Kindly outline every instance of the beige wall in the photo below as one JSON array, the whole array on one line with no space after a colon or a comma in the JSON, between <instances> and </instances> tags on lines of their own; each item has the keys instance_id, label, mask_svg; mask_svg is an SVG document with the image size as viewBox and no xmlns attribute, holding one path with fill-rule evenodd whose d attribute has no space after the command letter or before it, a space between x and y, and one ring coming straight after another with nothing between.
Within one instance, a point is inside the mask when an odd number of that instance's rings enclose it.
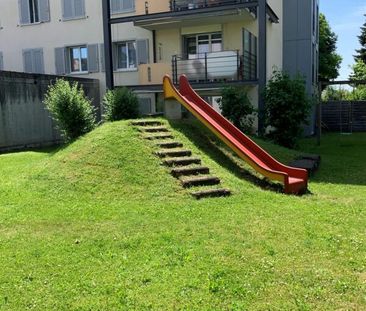
<instances>
[{"instance_id":1,"label":"beige wall","mask_svg":"<svg viewBox=\"0 0 366 311\"><path fill-rule=\"evenodd\" d=\"M139 68L139 83L143 85L158 84L162 84L163 78L166 74L172 76L172 68L171 64L159 63L155 63L157 64L148 64L140 65Z\"/></svg>"},{"instance_id":2,"label":"beige wall","mask_svg":"<svg viewBox=\"0 0 366 311\"><path fill-rule=\"evenodd\" d=\"M283 25L282 21L283 11L282 0L267 0L269 5L270 5L279 18L280 22L279 24L273 24L267 21L267 78L270 78L274 68L282 70L283 56Z\"/></svg>"},{"instance_id":3,"label":"beige wall","mask_svg":"<svg viewBox=\"0 0 366 311\"><path fill-rule=\"evenodd\" d=\"M145 14L145 2L147 2L148 6L148 10L149 14L154 13L170 11L170 4L169 0L147 0L149 1L143 0L137 0L135 1L136 13L137 15L141 15Z\"/></svg>"},{"instance_id":4,"label":"beige wall","mask_svg":"<svg viewBox=\"0 0 366 311\"><path fill-rule=\"evenodd\" d=\"M181 45L181 36L180 29L176 28L177 29L170 29L160 30L156 32L156 38L157 58L158 63L171 63L172 55L181 54L182 50Z\"/></svg>"}]
</instances>

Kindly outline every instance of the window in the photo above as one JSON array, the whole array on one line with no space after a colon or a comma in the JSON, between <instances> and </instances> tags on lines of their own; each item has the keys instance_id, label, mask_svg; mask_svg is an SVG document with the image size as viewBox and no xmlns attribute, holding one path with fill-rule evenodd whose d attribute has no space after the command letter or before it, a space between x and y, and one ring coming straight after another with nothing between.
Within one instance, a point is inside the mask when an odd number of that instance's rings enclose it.
<instances>
[{"instance_id":1,"label":"window","mask_svg":"<svg viewBox=\"0 0 366 311\"><path fill-rule=\"evenodd\" d=\"M3 54L0 50L0 71L3 70L4 70L3 55Z\"/></svg>"},{"instance_id":2,"label":"window","mask_svg":"<svg viewBox=\"0 0 366 311\"><path fill-rule=\"evenodd\" d=\"M243 78L247 80L257 79L257 38L252 33L245 29L243 31Z\"/></svg>"},{"instance_id":3,"label":"window","mask_svg":"<svg viewBox=\"0 0 366 311\"><path fill-rule=\"evenodd\" d=\"M38 0L29 0L30 19L30 23L35 23L39 22L39 13L38 4Z\"/></svg>"},{"instance_id":4,"label":"window","mask_svg":"<svg viewBox=\"0 0 366 311\"><path fill-rule=\"evenodd\" d=\"M111 6L111 13L114 14L129 12L134 11L135 7L135 1L133 0L110 0Z\"/></svg>"},{"instance_id":5,"label":"window","mask_svg":"<svg viewBox=\"0 0 366 311\"><path fill-rule=\"evenodd\" d=\"M117 43L117 69L132 69L137 68L136 59L137 61L136 48L136 42L135 41L131 41L127 42Z\"/></svg>"},{"instance_id":6,"label":"window","mask_svg":"<svg viewBox=\"0 0 366 311\"><path fill-rule=\"evenodd\" d=\"M84 18L85 16L85 0L61 0L63 1L62 6L63 4L63 20L68 20Z\"/></svg>"},{"instance_id":7,"label":"window","mask_svg":"<svg viewBox=\"0 0 366 311\"><path fill-rule=\"evenodd\" d=\"M43 49L39 48L41 49L27 49L23 50L23 66L24 72L29 73L38 73L43 74L44 70Z\"/></svg>"},{"instance_id":8,"label":"window","mask_svg":"<svg viewBox=\"0 0 366 311\"><path fill-rule=\"evenodd\" d=\"M43 22L48 22L50 19L49 4L49 0L19 0L20 19L20 23L23 25L32 24Z\"/></svg>"},{"instance_id":9,"label":"window","mask_svg":"<svg viewBox=\"0 0 366 311\"><path fill-rule=\"evenodd\" d=\"M114 47L113 52L114 58L113 62L115 70L133 70L137 69L139 65L149 63L149 39L140 39L135 41L127 41L114 43Z\"/></svg>"},{"instance_id":10,"label":"window","mask_svg":"<svg viewBox=\"0 0 366 311\"><path fill-rule=\"evenodd\" d=\"M214 52L218 52L222 51L222 33L213 33L211 34L202 34L184 37L185 53L188 59L193 59L197 58L204 57L205 53Z\"/></svg>"},{"instance_id":11,"label":"window","mask_svg":"<svg viewBox=\"0 0 366 311\"><path fill-rule=\"evenodd\" d=\"M63 75L72 73L76 74L79 73L90 73L99 72L99 44L89 44L91 45L86 45L55 48L55 66L57 75Z\"/></svg>"},{"instance_id":12,"label":"window","mask_svg":"<svg viewBox=\"0 0 366 311\"><path fill-rule=\"evenodd\" d=\"M73 47L69 48L69 53L70 53L69 57L70 61L70 68L72 73L83 72L88 72L88 56L87 47L85 46L82 46L78 47Z\"/></svg>"}]
</instances>

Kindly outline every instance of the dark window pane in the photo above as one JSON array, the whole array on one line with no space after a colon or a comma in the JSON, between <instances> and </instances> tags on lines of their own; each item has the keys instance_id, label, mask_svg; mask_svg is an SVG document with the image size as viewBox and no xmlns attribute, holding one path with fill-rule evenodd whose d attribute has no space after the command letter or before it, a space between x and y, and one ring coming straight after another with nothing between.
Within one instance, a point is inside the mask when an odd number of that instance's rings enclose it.
<instances>
[{"instance_id":1,"label":"dark window pane","mask_svg":"<svg viewBox=\"0 0 366 311\"><path fill-rule=\"evenodd\" d=\"M136 68L136 43L134 42L130 42L128 45L128 50L129 64L129 68Z\"/></svg>"},{"instance_id":2,"label":"dark window pane","mask_svg":"<svg viewBox=\"0 0 366 311\"><path fill-rule=\"evenodd\" d=\"M71 66L71 70L72 72L76 72L80 71L80 53L79 48L71 48L70 51Z\"/></svg>"},{"instance_id":3,"label":"dark window pane","mask_svg":"<svg viewBox=\"0 0 366 311\"><path fill-rule=\"evenodd\" d=\"M81 61L81 71L88 71L88 56L87 49L86 47L82 47L81 49L80 47Z\"/></svg>"},{"instance_id":4,"label":"dark window pane","mask_svg":"<svg viewBox=\"0 0 366 311\"><path fill-rule=\"evenodd\" d=\"M127 68L127 51L126 44L122 44L118 46L118 68L124 69Z\"/></svg>"}]
</instances>

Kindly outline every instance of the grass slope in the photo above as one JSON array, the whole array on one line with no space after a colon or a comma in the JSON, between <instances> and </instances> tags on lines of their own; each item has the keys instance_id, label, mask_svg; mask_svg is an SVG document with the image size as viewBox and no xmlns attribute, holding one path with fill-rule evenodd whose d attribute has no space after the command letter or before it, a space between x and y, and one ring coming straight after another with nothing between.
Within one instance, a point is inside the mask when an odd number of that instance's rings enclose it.
<instances>
[{"instance_id":1,"label":"grass slope","mask_svg":"<svg viewBox=\"0 0 366 311\"><path fill-rule=\"evenodd\" d=\"M303 141L302 150L321 153L323 157L321 169L310 183L311 195L301 197L289 196L257 187L253 180L261 184L257 177L244 172L243 164L234 157L226 157L227 152L219 143L217 148L209 143L205 132L193 124L172 122L177 138L200 157L234 194L230 197L194 201L152 154L153 146L140 138L138 133L124 121L105 125L63 149L51 151L8 154L0 157L0 310L168 310L175 309L206 310L221 309L244 310L361 310L366 308L366 243L365 227L366 209L365 134L342 137L332 135L325 138L322 147L316 148L313 141ZM285 163L297 153L260 141Z\"/></svg>"}]
</instances>

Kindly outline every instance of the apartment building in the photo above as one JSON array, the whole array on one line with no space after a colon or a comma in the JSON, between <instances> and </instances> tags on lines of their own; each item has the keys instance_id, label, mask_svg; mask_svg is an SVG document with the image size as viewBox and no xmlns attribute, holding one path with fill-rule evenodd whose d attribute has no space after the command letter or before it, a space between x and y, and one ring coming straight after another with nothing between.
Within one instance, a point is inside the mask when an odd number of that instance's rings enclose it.
<instances>
[{"instance_id":1,"label":"apartment building","mask_svg":"<svg viewBox=\"0 0 366 311\"><path fill-rule=\"evenodd\" d=\"M105 89L102 6L102 1L94 0L0 0L0 70L66 75L99 79L102 95ZM126 48L134 58L127 63L122 60L116 61L114 76L116 85L139 85L139 76L137 63L152 63L148 51L152 50L152 35L150 31L134 26L132 22L113 27L116 53L122 53ZM135 13L135 2L131 0L112 1L111 12L113 16L123 16ZM150 110L155 108L151 106L152 102L150 95L142 94L142 108Z\"/></svg>"},{"instance_id":2,"label":"apartment building","mask_svg":"<svg viewBox=\"0 0 366 311\"><path fill-rule=\"evenodd\" d=\"M105 68L102 1L92 0L0 0L0 69L6 70L79 76L100 79L102 92L106 87L106 74L112 74L114 85L125 85L133 88L141 99L141 110L145 112L164 111L161 85L164 74L169 73L176 82L179 74L186 74L197 91L216 107L222 84L246 87L254 105L261 107L261 89L275 68L284 69L292 73L298 72L307 78L309 93L313 93L317 74L316 54L317 48L317 29L313 29L313 24L317 25L318 0L130 0L110 0L111 24L111 38L112 68Z\"/></svg>"}]
</instances>

